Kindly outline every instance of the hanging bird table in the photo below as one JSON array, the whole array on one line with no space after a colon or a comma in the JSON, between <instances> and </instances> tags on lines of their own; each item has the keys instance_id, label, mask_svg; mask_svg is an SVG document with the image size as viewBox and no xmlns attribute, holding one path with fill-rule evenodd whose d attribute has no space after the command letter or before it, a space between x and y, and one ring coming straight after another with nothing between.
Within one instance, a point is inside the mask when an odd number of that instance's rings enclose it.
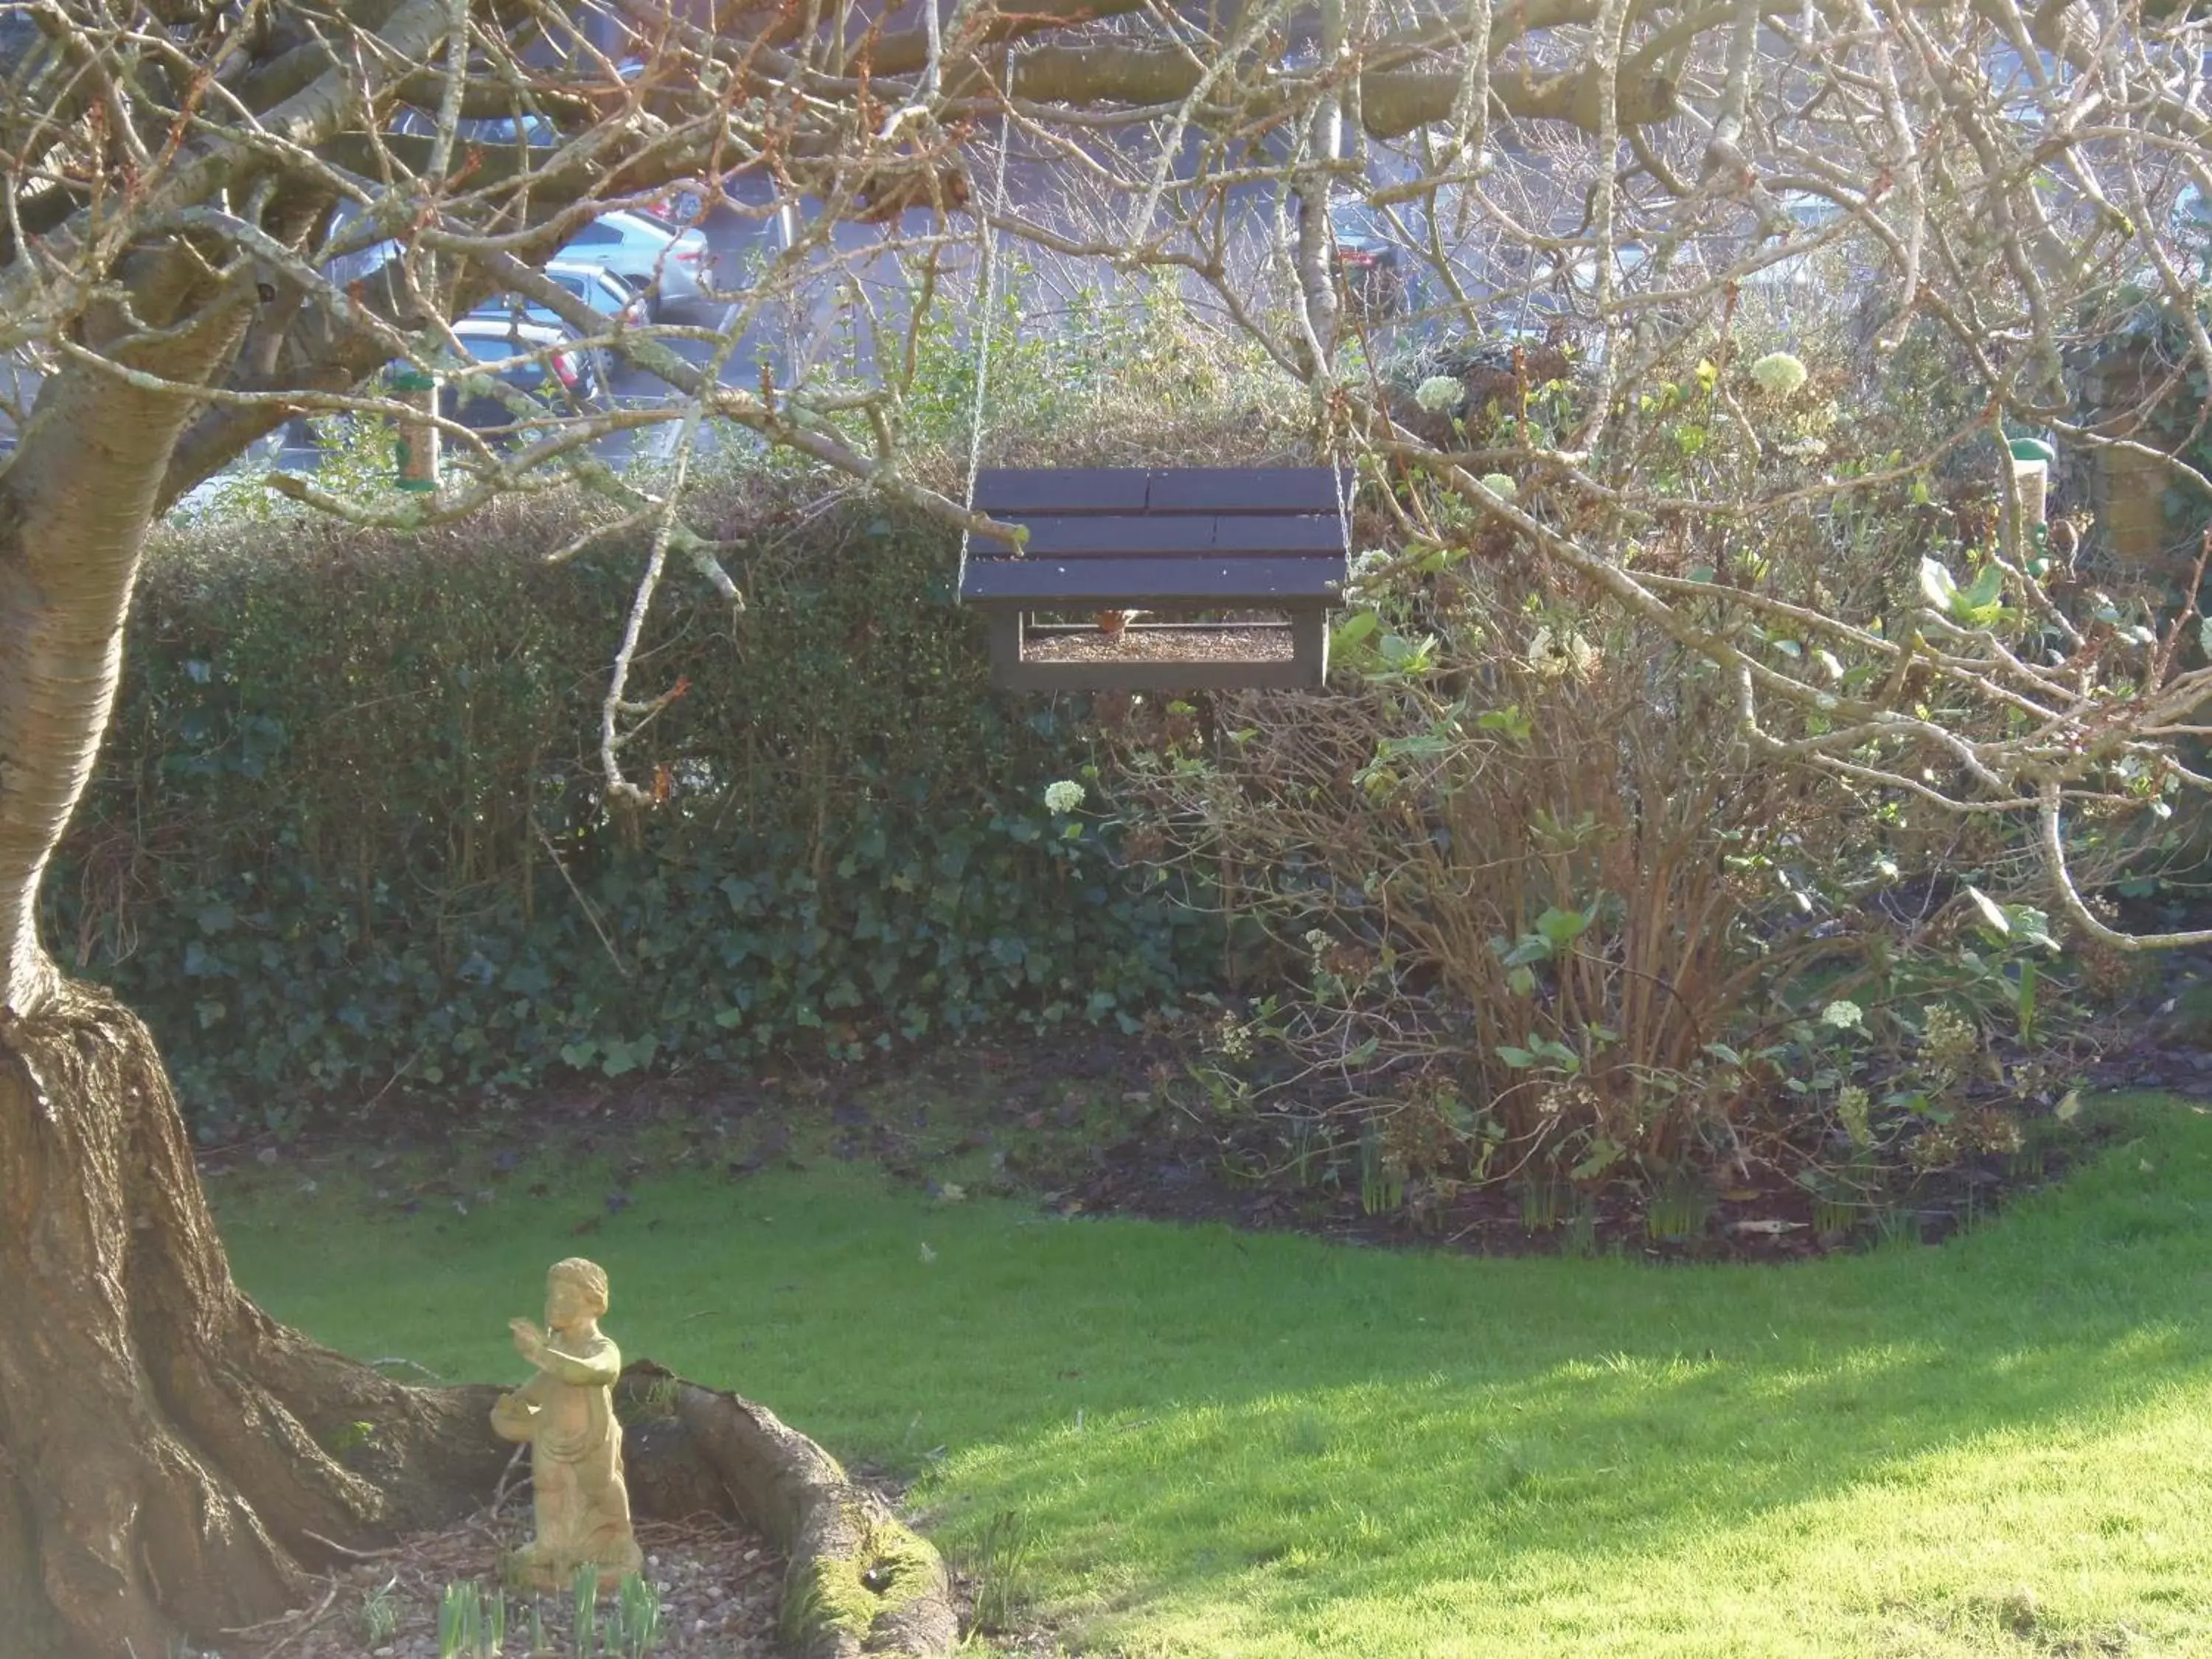
<instances>
[{"instance_id":1,"label":"hanging bird table","mask_svg":"<svg viewBox=\"0 0 2212 1659\"><path fill-rule=\"evenodd\" d=\"M1007 690L1135 691L1318 687L1327 675L1328 614L1349 578L1349 492L1334 468L1129 469L981 467L994 335L998 327L999 268L995 226L1007 217L1007 128L1001 125L990 208L975 213L980 266L972 329L976 355L967 471L969 508L1021 532L1017 543L963 532L958 597L989 617L993 681Z\"/></svg>"},{"instance_id":2,"label":"hanging bird table","mask_svg":"<svg viewBox=\"0 0 2212 1659\"><path fill-rule=\"evenodd\" d=\"M1337 476L1330 468L982 470L974 475L972 507L1027 533L1019 545L975 537L962 569L961 600L989 616L994 683L1012 690L1179 690L1317 687L1326 678L1328 609L1340 599L1347 575L1346 507Z\"/></svg>"}]
</instances>

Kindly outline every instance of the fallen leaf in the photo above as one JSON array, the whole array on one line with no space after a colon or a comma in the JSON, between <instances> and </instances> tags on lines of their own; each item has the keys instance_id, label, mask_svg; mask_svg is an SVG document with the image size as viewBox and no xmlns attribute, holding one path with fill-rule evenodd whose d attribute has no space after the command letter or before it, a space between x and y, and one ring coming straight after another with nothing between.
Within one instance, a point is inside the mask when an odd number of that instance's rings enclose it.
<instances>
[{"instance_id":1,"label":"fallen leaf","mask_svg":"<svg viewBox=\"0 0 2212 1659\"><path fill-rule=\"evenodd\" d=\"M1777 1235L1805 1227L1809 1224L1776 1218L1745 1219L1730 1224L1730 1230L1743 1233Z\"/></svg>"},{"instance_id":2,"label":"fallen leaf","mask_svg":"<svg viewBox=\"0 0 2212 1659\"><path fill-rule=\"evenodd\" d=\"M921 1261L926 1264L934 1262L937 1259L937 1253L925 1242L920 1245L920 1255Z\"/></svg>"}]
</instances>

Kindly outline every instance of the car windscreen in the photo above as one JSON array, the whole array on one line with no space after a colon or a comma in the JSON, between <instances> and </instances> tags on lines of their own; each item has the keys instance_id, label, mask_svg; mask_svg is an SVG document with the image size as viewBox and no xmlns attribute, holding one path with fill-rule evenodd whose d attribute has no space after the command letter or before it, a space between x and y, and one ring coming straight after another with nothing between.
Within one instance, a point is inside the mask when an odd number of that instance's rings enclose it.
<instances>
[{"instance_id":1,"label":"car windscreen","mask_svg":"<svg viewBox=\"0 0 2212 1659\"><path fill-rule=\"evenodd\" d=\"M457 338L464 351L477 362L498 363L508 359L522 357L538 349L531 343L514 339L502 334L481 334L471 331L457 333ZM518 363L511 372L521 372L530 365Z\"/></svg>"},{"instance_id":2,"label":"car windscreen","mask_svg":"<svg viewBox=\"0 0 2212 1659\"><path fill-rule=\"evenodd\" d=\"M515 295L505 295L477 307L470 315L500 322L515 316L542 325L558 326L562 319L550 307Z\"/></svg>"}]
</instances>

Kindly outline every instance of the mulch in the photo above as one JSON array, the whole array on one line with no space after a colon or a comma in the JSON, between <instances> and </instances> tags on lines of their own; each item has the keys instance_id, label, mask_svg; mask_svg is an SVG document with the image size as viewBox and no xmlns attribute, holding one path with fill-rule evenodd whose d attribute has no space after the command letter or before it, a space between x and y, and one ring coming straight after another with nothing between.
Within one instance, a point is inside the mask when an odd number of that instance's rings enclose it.
<instances>
[{"instance_id":1,"label":"mulch","mask_svg":"<svg viewBox=\"0 0 2212 1659\"><path fill-rule=\"evenodd\" d=\"M499 1557L531 1534L531 1514L526 1493L440 1531L420 1534L319 1577L303 1606L282 1617L228 1635L208 1659L438 1659L439 1613L447 1585L474 1581L488 1599L499 1584ZM651 1650L657 1659L764 1659L779 1652L775 1638L786 1562L757 1534L711 1516L680 1523L641 1522L635 1532L647 1559L645 1577L659 1595L659 1634ZM581 1650L574 1642L574 1611L569 1597L508 1595L506 1604L505 1659L562 1658ZM614 1596L602 1596L598 1622L604 1627Z\"/></svg>"}]
</instances>

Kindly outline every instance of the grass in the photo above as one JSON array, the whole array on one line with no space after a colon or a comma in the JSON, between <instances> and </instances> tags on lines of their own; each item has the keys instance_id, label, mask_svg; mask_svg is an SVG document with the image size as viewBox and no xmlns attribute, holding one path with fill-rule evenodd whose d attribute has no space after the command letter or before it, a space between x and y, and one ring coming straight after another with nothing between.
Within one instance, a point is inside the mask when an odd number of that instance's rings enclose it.
<instances>
[{"instance_id":1,"label":"grass","mask_svg":"<svg viewBox=\"0 0 2212 1659\"><path fill-rule=\"evenodd\" d=\"M355 1353L405 1357L453 1377L515 1378L504 1320L532 1310L550 1260L589 1253L613 1275L612 1334L629 1349L764 1401L843 1455L915 1475L918 1516L957 1559L974 1560L1012 1524L1027 1546L1023 1578L1073 1649L1134 1656L1907 1655L2212 1654L2212 1509L2204 1485L2212 1455L2212 1117L2184 1104L2136 1105L2124 1142L2071 1182L1936 1250L1907 1245L1788 1269L1650 1268L1613 1261L1472 1260L1345 1249L1307 1239L1116 1221L1055 1221L1010 1201L932 1202L851 1165L723 1182L700 1175L635 1184L619 1214L576 1195L506 1196L467 1213L368 1219L335 1188L304 1194L281 1175L216 1183L238 1276L275 1313Z\"/></svg>"}]
</instances>

